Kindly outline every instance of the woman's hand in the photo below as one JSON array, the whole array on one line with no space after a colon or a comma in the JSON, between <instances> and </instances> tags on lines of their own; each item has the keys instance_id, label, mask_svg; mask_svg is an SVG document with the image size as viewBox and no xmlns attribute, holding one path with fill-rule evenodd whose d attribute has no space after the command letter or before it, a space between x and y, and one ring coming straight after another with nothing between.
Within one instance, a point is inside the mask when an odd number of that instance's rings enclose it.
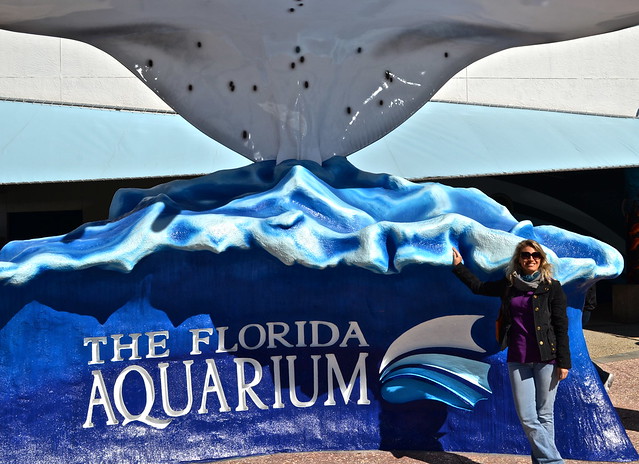
<instances>
[{"instance_id":1,"label":"woman's hand","mask_svg":"<svg viewBox=\"0 0 639 464\"><path fill-rule=\"evenodd\" d=\"M454 267L462 262L462 257L458 250L454 247L452 247L453 256L453 260L452 262Z\"/></svg>"},{"instance_id":2,"label":"woman's hand","mask_svg":"<svg viewBox=\"0 0 639 464\"><path fill-rule=\"evenodd\" d=\"M557 373L557 377L559 381L566 379L568 375L569 371L569 369L561 368L556 368Z\"/></svg>"}]
</instances>

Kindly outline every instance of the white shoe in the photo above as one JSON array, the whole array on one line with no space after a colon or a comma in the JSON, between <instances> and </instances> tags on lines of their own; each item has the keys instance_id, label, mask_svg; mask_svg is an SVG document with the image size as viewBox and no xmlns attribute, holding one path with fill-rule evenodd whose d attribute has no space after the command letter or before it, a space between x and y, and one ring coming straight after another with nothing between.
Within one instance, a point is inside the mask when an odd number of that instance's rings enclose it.
<instances>
[{"instance_id":1,"label":"white shoe","mask_svg":"<svg viewBox=\"0 0 639 464\"><path fill-rule=\"evenodd\" d=\"M608 376L604 383L604 387L607 392L610 392L610 389L612 385L614 379L614 375L612 373L608 373Z\"/></svg>"}]
</instances>

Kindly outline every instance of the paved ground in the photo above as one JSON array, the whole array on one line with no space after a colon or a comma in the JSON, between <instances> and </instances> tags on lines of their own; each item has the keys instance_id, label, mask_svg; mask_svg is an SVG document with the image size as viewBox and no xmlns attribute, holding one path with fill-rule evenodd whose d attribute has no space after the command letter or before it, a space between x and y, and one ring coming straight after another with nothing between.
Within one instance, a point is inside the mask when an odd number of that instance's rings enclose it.
<instances>
[{"instance_id":1,"label":"paved ground","mask_svg":"<svg viewBox=\"0 0 639 464\"><path fill-rule=\"evenodd\" d=\"M595 319L588 326L585 335L592 359L615 376L610 395L613 404L617 410L635 448L639 451L639 387L636 382L639 377L639 324L620 324L603 320L599 321ZM377 451L359 451L357 452L328 452L284 454L227 460L222 462L230 464L417 464L421 463L432 464L530 464L530 458L526 456L469 453L432 452L418 452L396 453ZM566 464L594 464L590 461L566 460Z\"/></svg>"}]
</instances>

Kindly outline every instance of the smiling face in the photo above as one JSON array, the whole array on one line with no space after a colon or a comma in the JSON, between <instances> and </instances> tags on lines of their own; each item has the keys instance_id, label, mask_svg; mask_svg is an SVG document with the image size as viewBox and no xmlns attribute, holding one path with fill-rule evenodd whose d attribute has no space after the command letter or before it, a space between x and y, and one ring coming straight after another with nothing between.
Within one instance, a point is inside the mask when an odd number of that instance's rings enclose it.
<instances>
[{"instance_id":1,"label":"smiling face","mask_svg":"<svg viewBox=\"0 0 639 464\"><path fill-rule=\"evenodd\" d=\"M543 259L540 253L532 247L527 246L520 249L520 255L518 259L519 265L521 269L523 274L529 275L534 273L539 270L541 264Z\"/></svg>"}]
</instances>

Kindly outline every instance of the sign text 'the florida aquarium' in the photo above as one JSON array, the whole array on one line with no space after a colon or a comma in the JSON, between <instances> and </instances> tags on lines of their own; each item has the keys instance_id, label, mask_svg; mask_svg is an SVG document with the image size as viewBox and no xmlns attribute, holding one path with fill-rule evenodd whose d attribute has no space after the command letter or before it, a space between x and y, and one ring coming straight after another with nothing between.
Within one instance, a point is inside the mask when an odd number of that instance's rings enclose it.
<instances>
[{"instance_id":1,"label":"sign text 'the florida aquarium'","mask_svg":"<svg viewBox=\"0 0 639 464\"><path fill-rule=\"evenodd\" d=\"M170 402L169 362L158 362L155 374L135 363L123 368L109 389L100 369L92 370L93 379L84 428L94 427L93 417L96 408L103 408L107 425L115 425L119 423L115 410L124 418L122 425L138 421L156 428L165 428L176 417L187 415L193 410L194 398L192 367L194 363L205 363L204 375L197 414L208 414L209 398L215 397L220 414L234 411L247 411L249 407L281 409L286 407L282 379L283 363L287 368L288 400L293 407L302 408L313 406L318 401L320 381L326 388L327 396L323 406L336 406L334 386L338 386L344 403L348 403L359 378L359 392L358 405L368 405L366 360L368 353L360 352L352 372L343 372L338 359L339 349L356 346L362 348L369 346L357 322L351 320L343 333L333 322L319 321L295 321L294 326L284 322L271 322L245 325L235 334L229 334L229 327L190 329L190 359L182 361L186 392L186 406L176 410ZM83 344L91 351L89 365L100 365L146 359L170 358L171 344L169 330L142 333L122 334L84 338ZM259 396L255 388L264 378L263 364L250 357L232 357L235 365L234 386L224 382L215 358L205 355L264 350L294 348L297 354L268 356L273 388L271 405ZM296 365L300 349L332 348L335 352L309 355L313 370L313 395L308 400L300 400L296 392ZM136 376L143 381L144 408L140 413L133 413L127 405L124 384L130 376ZM150 416L156 400L155 378L159 374L162 407L167 419ZM228 389L236 389L237 403L230 406L227 396ZM139 356L142 343L148 348L144 356ZM217 347L212 339L215 334L217 339ZM122 341L127 336L129 343Z\"/></svg>"}]
</instances>

